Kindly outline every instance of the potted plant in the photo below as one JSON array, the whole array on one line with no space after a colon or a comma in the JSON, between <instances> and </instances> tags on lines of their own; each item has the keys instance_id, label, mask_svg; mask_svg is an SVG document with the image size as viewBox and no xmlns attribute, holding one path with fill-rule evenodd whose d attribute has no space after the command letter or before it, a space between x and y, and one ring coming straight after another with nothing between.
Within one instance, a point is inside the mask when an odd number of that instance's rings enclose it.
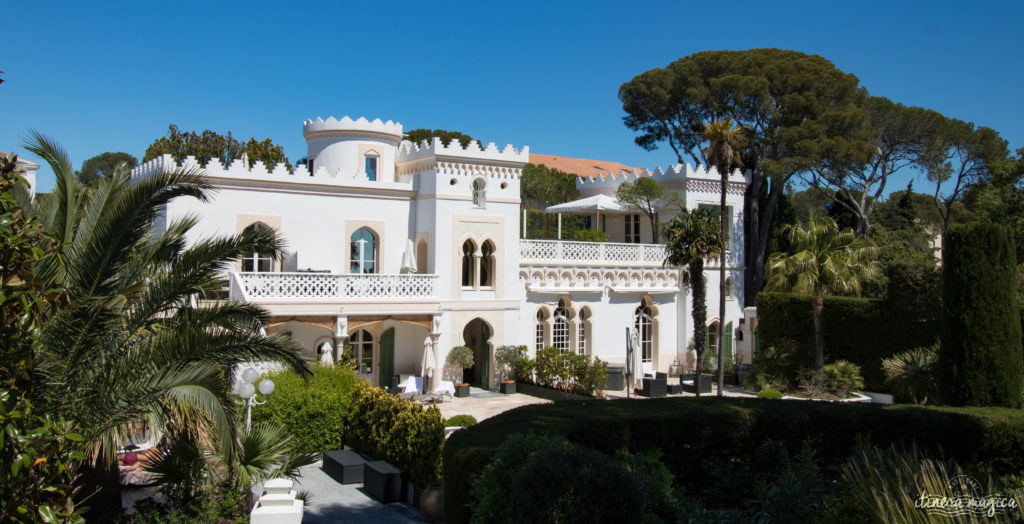
<instances>
[{"instance_id":1,"label":"potted plant","mask_svg":"<svg viewBox=\"0 0 1024 524\"><path fill-rule=\"evenodd\" d=\"M727 367L723 377L724 383L728 385L739 385L740 383L738 376L739 370L743 362L742 356L737 352L733 357L732 361L727 363L728 367Z\"/></svg>"},{"instance_id":2,"label":"potted plant","mask_svg":"<svg viewBox=\"0 0 1024 524\"><path fill-rule=\"evenodd\" d=\"M473 349L467 346L456 346L451 349L446 358L446 365L456 371L459 382L455 384L455 397L469 397L469 384L464 381L464 371L473 366L474 362Z\"/></svg>"},{"instance_id":3,"label":"potted plant","mask_svg":"<svg viewBox=\"0 0 1024 524\"><path fill-rule=\"evenodd\" d=\"M499 387L500 392L504 394L516 393L516 382L514 378L514 367L520 360L525 358L526 350L526 346L517 346L505 345L496 349L495 356L495 360L499 367L498 370L502 379L500 380Z\"/></svg>"}]
</instances>

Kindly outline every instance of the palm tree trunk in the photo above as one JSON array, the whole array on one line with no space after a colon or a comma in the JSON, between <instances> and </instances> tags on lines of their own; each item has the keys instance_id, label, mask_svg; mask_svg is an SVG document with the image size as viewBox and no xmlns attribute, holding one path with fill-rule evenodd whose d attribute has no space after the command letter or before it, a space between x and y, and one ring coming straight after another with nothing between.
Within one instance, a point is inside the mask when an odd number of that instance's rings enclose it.
<instances>
[{"instance_id":1,"label":"palm tree trunk","mask_svg":"<svg viewBox=\"0 0 1024 524\"><path fill-rule=\"evenodd\" d=\"M694 346L696 357L694 384L697 398L701 395L700 388L701 372L701 362L706 342L706 334L704 326L706 325L706 295L705 284L703 280L703 260L697 260L688 265L692 298L691 305L694 329Z\"/></svg>"},{"instance_id":2,"label":"palm tree trunk","mask_svg":"<svg viewBox=\"0 0 1024 524\"><path fill-rule=\"evenodd\" d=\"M824 382L823 370L824 334L823 317L824 301L824 297L814 297L812 300L814 320L815 340L815 369L816 375L815 382L815 386L818 392L823 391L823 380Z\"/></svg>"},{"instance_id":3,"label":"palm tree trunk","mask_svg":"<svg viewBox=\"0 0 1024 524\"><path fill-rule=\"evenodd\" d=\"M725 361L724 363L725 327L726 323L725 314L726 274L726 244L727 228L726 195L728 180L728 169L721 170L720 221L719 286L719 291L718 354L718 391L717 396L723 396Z\"/></svg>"}]
</instances>

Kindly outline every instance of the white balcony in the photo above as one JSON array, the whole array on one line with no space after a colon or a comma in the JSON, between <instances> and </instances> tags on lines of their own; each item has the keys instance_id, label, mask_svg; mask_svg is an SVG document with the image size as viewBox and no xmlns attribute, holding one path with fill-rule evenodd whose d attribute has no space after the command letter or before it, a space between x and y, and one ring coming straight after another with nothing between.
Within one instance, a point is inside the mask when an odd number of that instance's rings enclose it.
<instances>
[{"instance_id":1,"label":"white balcony","mask_svg":"<svg viewBox=\"0 0 1024 524\"><path fill-rule=\"evenodd\" d=\"M526 265L581 265L647 267L662 267L665 257L665 246L661 244L647 244L569 241L520 239L520 263Z\"/></svg>"},{"instance_id":2,"label":"white balcony","mask_svg":"<svg viewBox=\"0 0 1024 524\"><path fill-rule=\"evenodd\" d=\"M425 274L349 274L236 272L231 275L230 298L247 301L284 303L291 302L354 302L377 301L429 301L438 299L438 276Z\"/></svg>"}]
</instances>

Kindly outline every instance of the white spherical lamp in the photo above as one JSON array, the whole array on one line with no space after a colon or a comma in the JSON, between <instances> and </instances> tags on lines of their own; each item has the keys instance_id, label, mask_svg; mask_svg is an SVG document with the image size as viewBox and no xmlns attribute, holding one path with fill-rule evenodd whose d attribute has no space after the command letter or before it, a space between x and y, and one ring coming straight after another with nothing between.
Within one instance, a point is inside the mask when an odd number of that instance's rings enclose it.
<instances>
[{"instance_id":1,"label":"white spherical lamp","mask_svg":"<svg viewBox=\"0 0 1024 524\"><path fill-rule=\"evenodd\" d=\"M249 399L253 397L255 393L255 387L253 384L246 382L239 385L238 390L238 395L243 399Z\"/></svg>"},{"instance_id":2,"label":"white spherical lamp","mask_svg":"<svg viewBox=\"0 0 1024 524\"><path fill-rule=\"evenodd\" d=\"M259 382L258 387L259 392L264 396L269 396L274 390L275 386L272 380L268 379L264 379Z\"/></svg>"},{"instance_id":3,"label":"white spherical lamp","mask_svg":"<svg viewBox=\"0 0 1024 524\"><path fill-rule=\"evenodd\" d=\"M259 373L253 368L248 368L242 372L242 378L243 382L248 384L252 384L259 378Z\"/></svg>"}]
</instances>

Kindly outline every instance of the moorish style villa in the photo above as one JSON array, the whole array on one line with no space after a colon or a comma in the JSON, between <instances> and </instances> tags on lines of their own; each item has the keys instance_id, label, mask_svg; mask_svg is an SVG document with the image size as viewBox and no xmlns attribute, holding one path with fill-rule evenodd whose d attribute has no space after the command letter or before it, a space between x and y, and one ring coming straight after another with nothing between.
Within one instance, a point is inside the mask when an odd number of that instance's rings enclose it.
<instances>
[{"instance_id":1,"label":"moorish style villa","mask_svg":"<svg viewBox=\"0 0 1024 524\"><path fill-rule=\"evenodd\" d=\"M474 382L495 390L494 349L502 345L526 345L532 350L549 346L590 355L620 366L626 359L625 327L636 332L645 372L664 371L684 354L695 328L690 317L689 291L678 268L663 267L664 246L654 242L646 218L619 205L613 194L620 183L647 176L682 195L688 207L719 205L720 178L716 172L680 165L663 170L610 173L579 178L580 200L548 208L548 212L583 213L594 217L591 225L606 232L610 242L583 242L521 238L520 175L530 156L528 148L443 144L438 138L418 144L404 141L401 123L331 118L304 121L309 163L289 172L281 163L269 171L259 161L250 169L243 158L226 165L215 159L202 168L218 192L209 203L181 197L167 204L158 228L190 215L199 219L191 234L203 237L265 227L285 238L287 253L279 259L247 256L226 276L230 297L258 304L270 312L269 332L286 333L314 354L328 349L336 359L343 343L352 344L359 374L375 384L387 385L396 374L420 374L425 350L441 363L452 346L469 345L475 352ZM715 334L718 322L726 322L725 350L750 356L752 311L743 310L743 194L748 180L738 171L730 175L728 196L731 236L726 269L730 283L726 319L717 319L718 261L709 261L707 273L710 332ZM166 169L197 167L191 157L179 165L167 154L134 168L132 178L140 179ZM442 373L432 373L430 383L437 385Z\"/></svg>"}]
</instances>

